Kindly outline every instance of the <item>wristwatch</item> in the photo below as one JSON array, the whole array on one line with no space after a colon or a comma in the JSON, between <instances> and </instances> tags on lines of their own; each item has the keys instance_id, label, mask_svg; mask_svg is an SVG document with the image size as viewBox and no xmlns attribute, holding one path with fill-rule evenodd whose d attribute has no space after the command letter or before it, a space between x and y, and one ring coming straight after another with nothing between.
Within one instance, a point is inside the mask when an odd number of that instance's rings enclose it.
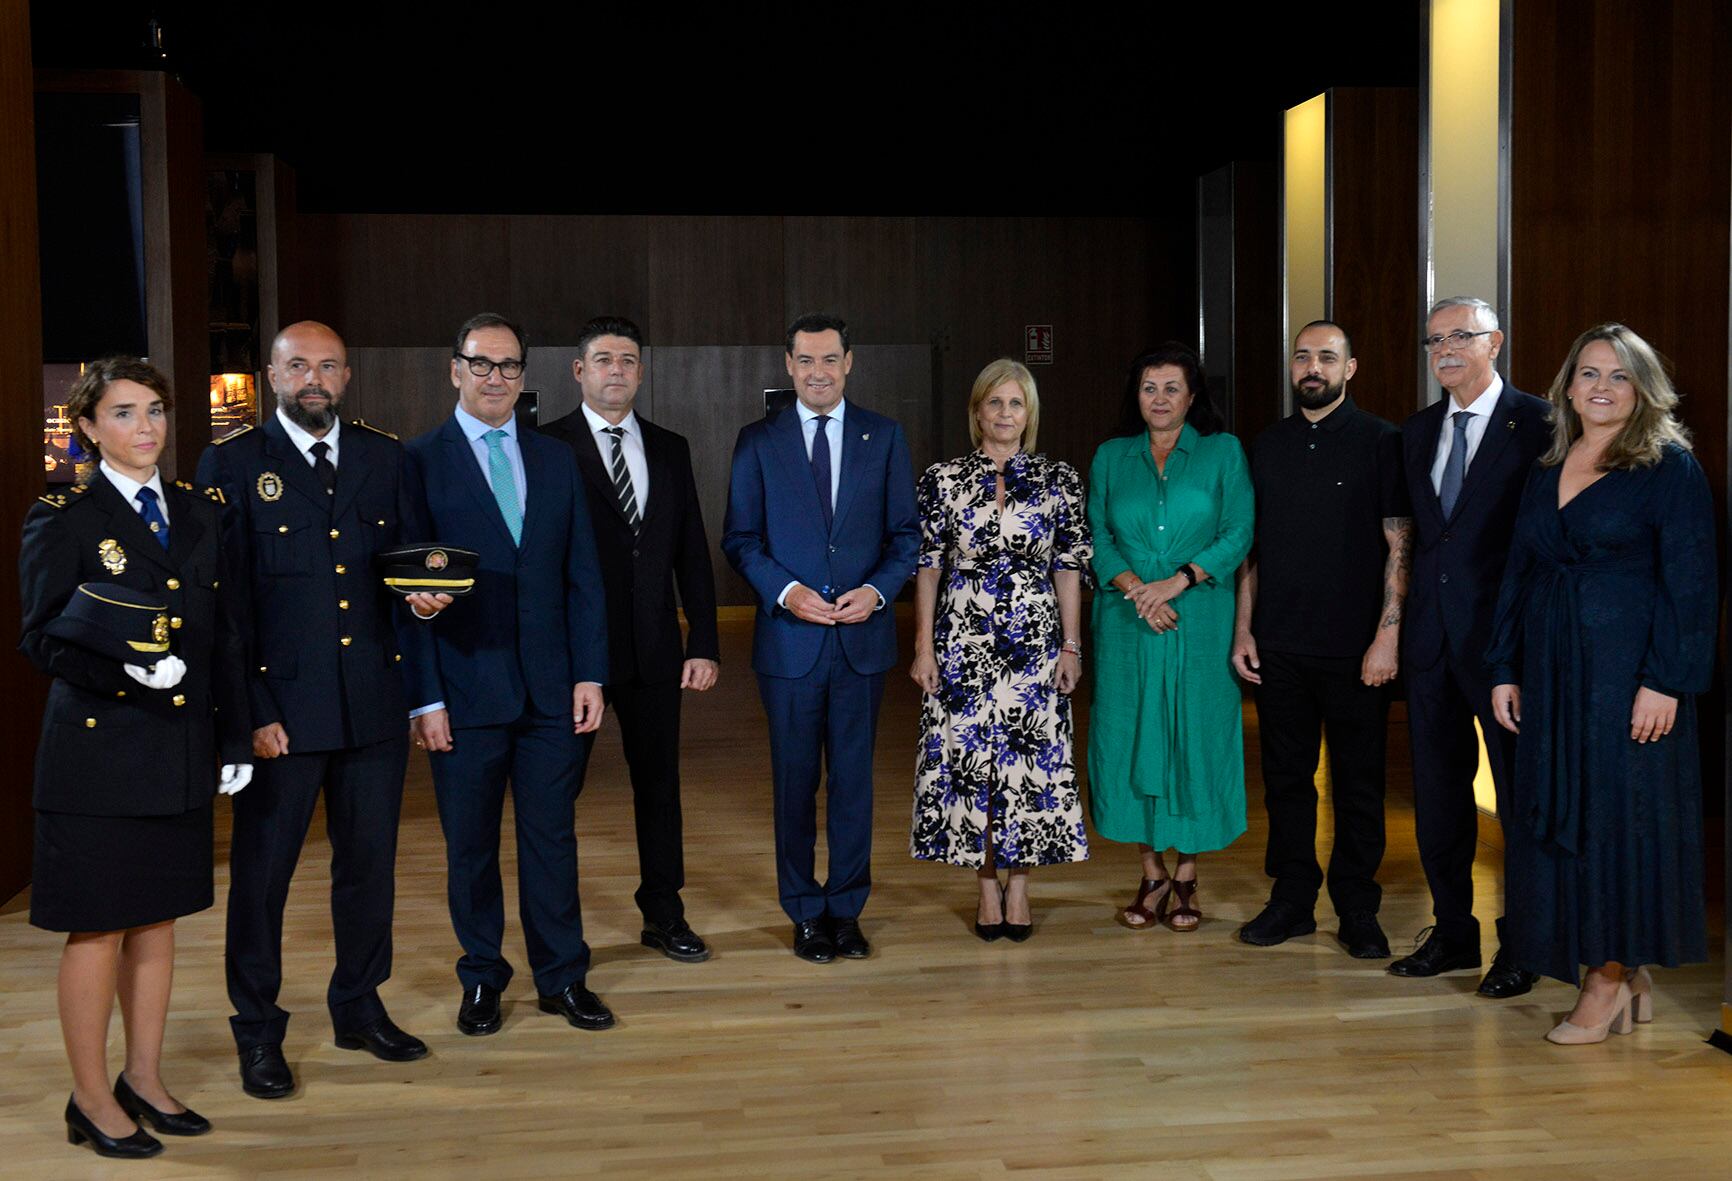
<instances>
[{"instance_id":1,"label":"wristwatch","mask_svg":"<svg viewBox=\"0 0 1732 1181\"><path fill-rule=\"evenodd\" d=\"M1198 582L1197 576L1194 570L1190 564L1186 563L1179 567L1178 572L1187 582L1188 587L1195 587Z\"/></svg>"}]
</instances>

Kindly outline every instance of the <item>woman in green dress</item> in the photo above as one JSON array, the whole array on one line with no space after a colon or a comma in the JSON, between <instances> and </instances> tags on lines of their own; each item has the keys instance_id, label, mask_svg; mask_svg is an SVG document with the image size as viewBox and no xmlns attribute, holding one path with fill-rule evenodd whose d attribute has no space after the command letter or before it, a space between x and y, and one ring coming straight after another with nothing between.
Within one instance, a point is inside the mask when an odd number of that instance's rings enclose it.
<instances>
[{"instance_id":1,"label":"woman in green dress","mask_svg":"<svg viewBox=\"0 0 1732 1181\"><path fill-rule=\"evenodd\" d=\"M1093 606L1095 684L1090 726L1088 773L1093 823L1100 836L1140 846L1143 877L1134 902L1121 912L1121 922L1140 930L1163 922L1180 932L1196 929L1197 854L1225 848L1246 830L1240 693L1229 663L1235 608L1234 573L1248 553L1253 533L1253 491L1243 450L1235 437L1223 431L1194 351L1170 342L1134 361L1127 381L1125 430L1098 448L1091 469L1087 517L1095 540L1093 567L1101 587ZM1177 852L1177 865L1169 874L1165 851Z\"/></svg>"}]
</instances>

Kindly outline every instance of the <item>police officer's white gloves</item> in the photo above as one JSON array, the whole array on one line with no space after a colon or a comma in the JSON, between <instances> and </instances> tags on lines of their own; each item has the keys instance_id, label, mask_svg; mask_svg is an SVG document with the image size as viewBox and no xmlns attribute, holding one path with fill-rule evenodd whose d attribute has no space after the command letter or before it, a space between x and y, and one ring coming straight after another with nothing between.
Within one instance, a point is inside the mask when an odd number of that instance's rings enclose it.
<instances>
[{"instance_id":1,"label":"police officer's white gloves","mask_svg":"<svg viewBox=\"0 0 1732 1181\"><path fill-rule=\"evenodd\" d=\"M221 794L233 796L248 786L252 779L253 769L252 764L227 764L222 767L218 789Z\"/></svg>"},{"instance_id":2,"label":"police officer's white gloves","mask_svg":"<svg viewBox=\"0 0 1732 1181\"><path fill-rule=\"evenodd\" d=\"M169 655L148 668L130 664L122 666L129 677L148 688L161 690L171 688L178 684L184 676L187 666L178 656Z\"/></svg>"}]
</instances>

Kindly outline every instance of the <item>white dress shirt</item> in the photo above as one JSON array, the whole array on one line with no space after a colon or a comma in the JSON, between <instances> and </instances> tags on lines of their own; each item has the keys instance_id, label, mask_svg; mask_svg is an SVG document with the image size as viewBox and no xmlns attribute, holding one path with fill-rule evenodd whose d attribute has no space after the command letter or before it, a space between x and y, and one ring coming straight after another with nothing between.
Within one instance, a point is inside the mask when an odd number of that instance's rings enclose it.
<instances>
[{"instance_id":1,"label":"white dress shirt","mask_svg":"<svg viewBox=\"0 0 1732 1181\"><path fill-rule=\"evenodd\" d=\"M833 514L839 490L843 441L843 423L846 401L841 398L827 414L829 421L824 425L829 446L831 473L830 504ZM811 460L819 415L807 407L804 402L796 399L795 408L799 417L807 458ZM777 606L784 607L787 595L799 583L795 581L787 584L776 598ZM883 609L886 600L874 585L866 584L878 598L874 611ZM853 588L834 588L841 592Z\"/></svg>"},{"instance_id":2,"label":"white dress shirt","mask_svg":"<svg viewBox=\"0 0 1732 1181\"><path fill-rule=\"evenodd\" d=\"M1433 490L1441 495L1441 483L1448 457L1452 448L1455 428L1453 418L1456 412L1463 409L1471 415L1465 426L1466 440L1466 454L1463 470L1465 474L1484 436L1504 386L1501 376L1494 372L1490 386L1465 408L1459 406L1452 395L1446 395L1447 406L1430 474Z\"/></svg>"},{"instance_id":3,"label":"white dress shirt","mask_svg":"<svg viewBox=\"0 0 1732 1181\"><path fill-rule=\"evenodd\" d=\"M309 451L316 442L325 442L329 448L326 458L335 467L339 461L341 421L334 416L331 427L322 439L316 438L298 424L292 421L279 406L275 416L291 442L303 456L311 467L318 461Z\"/></svg>"},{"instance_id":4,"label":"white dress shirt","mask_svg":"<svg viewBox=\"0 0 1732 1181\"><path fill-rule=\"evenodd\" d=\"M169 520L169 509L163 489L159 468L153 469L150 479L143 483L121 474L102 459L99 465L100 471L137 512L143 508L138 499L138 491L145 486L150 488L157 494L157 505L166 525Z\"/></svg>"},{"instance_id":5,"label":"white dress shirt","mask_svg":"<svg viewBox=\"0 0 1732 1181\"><path fill-rule=\"evenodd\" d=\"M649 475L641 427L633 411L629 411L617 426L623 430L620 442L640 518L646 513L649 490ZM603 467L611 476L613 457L613 436L603 433L615 427L586 404L582 404L582 411L600 455Z\"/></svg>"},{"instance_id":6,"label":"white dress shirt","mask_svg":"<svg viewBox=\"0 0 1732 1181\"><path fill-rule=\"evenodd\" d=\"M454 416L460 428L469 442L485 480L492 489L492 471L489 453L490 449L485 436L495 429L505 431L505 438L499 441L509 461L516 486L520 514L526 511L527 497L526 476L517 434L518 425L515 413L497 428L464 411L460 403L455 409Z\"/></svg>"}]
</instances>

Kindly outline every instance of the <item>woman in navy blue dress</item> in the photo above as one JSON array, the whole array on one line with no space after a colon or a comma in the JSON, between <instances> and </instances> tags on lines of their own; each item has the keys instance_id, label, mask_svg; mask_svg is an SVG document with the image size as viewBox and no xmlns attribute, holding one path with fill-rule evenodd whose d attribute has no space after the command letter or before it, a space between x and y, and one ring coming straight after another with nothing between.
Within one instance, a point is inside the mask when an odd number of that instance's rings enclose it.
<instances>
[{"instance_id":1,"label":"woman in navy blue dress","mask_svg":"<svg viewBox=\"0 0 1732 1181\"><path fill-rule=\"evenodd\" d=\"M1547 1037L1560 1045L1598 1042L1652 1016L1652 990L1644 964L1673 966L1706 959L1700 767L1694 695L1708 688L1717 624L1715 525L1707 481L1673 412L1678 398L1654 349L1625 326L1607 323L1580 336L1551 387L1555 440L1529 477L1518 517L1487 659L1495 671L1493 707L1501 724L1519 733L1512 817L1505 819L1509 941L1521 967L1574 984L1582 964L1589 968L1575 1008Z\"/></svg>"}]
</instances>

